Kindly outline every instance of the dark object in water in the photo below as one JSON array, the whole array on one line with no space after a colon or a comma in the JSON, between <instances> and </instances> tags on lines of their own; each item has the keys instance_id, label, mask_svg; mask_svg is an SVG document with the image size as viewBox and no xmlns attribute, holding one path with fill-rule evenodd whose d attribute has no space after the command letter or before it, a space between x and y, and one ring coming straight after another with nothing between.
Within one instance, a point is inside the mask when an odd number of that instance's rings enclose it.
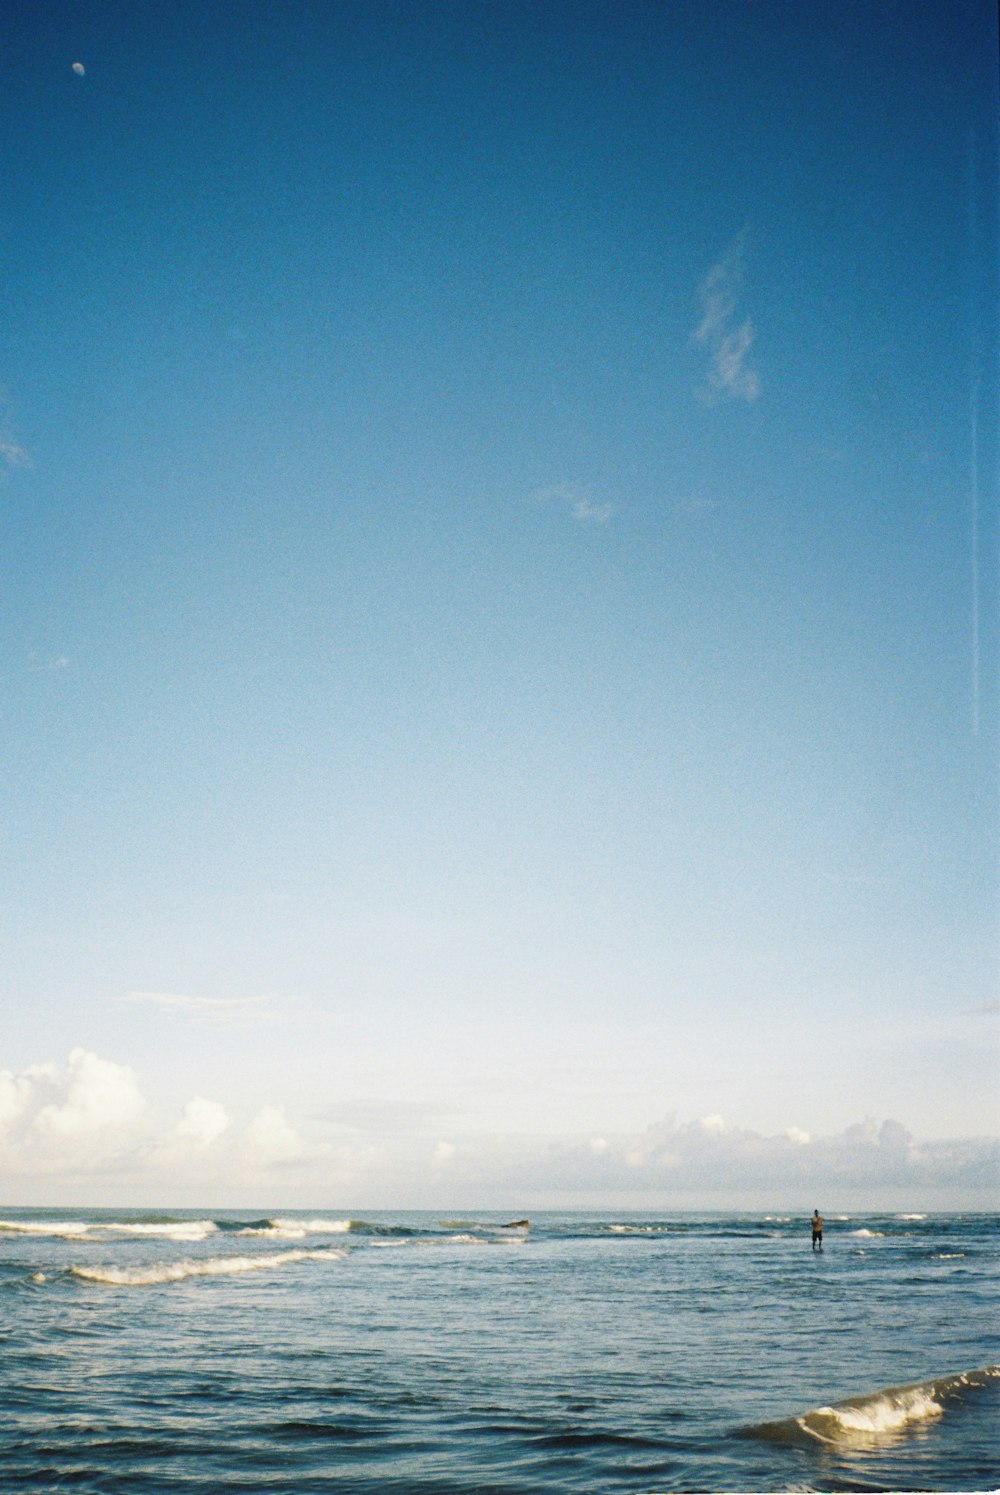
<instances>
[{"instance_id":1,"label":"dark object in water","mask_svg":"<svg viewBox=\"0 0 1000 1495\"><path fill-rule=\"evenodd\" d=\"M518 1219L506 1223L500 1228L511 1229L528 1229L530 1225L529 1219Z\"/></svg>"}]
</instances>

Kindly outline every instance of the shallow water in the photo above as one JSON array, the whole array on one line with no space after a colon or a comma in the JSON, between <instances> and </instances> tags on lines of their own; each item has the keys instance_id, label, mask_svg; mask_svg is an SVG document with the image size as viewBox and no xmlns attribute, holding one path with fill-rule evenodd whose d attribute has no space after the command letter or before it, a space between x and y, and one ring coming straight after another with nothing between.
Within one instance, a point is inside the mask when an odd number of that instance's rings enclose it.
<instances>
[{"instance_id":1,"label":"shallow water","mask_svg":"<svg viewBox=\"0 0 1000 1495\"><path fill-rule=\"evenodd\" d=\"M812 1254L806 1221L737 1216L538 1215L528 1230L504 1229L500 1217L379 1214L358 1222L332 1214L60 1212L0 1210L0 1378L6 1415L0 1430L0 1487L6 1489L150 1492L244 1491L457 1492L642 1492L688 1490L985 1490L1000 1484L1000 1375L970 1375L1000 1362L995 1221L986 1216L828 1219L824 1252Z\"/></svg>"}]
</instances>

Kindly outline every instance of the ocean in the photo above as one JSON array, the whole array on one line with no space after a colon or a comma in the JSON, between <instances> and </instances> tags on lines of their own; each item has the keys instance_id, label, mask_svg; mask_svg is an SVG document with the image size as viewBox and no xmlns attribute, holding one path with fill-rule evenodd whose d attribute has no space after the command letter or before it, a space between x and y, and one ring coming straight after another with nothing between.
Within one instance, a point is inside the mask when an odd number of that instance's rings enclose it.
<instances>
[{"instance_id":1,"label":"ocean","mask_svg":"<svg viewBox=\"0 0 1000 1495\"><path fill-rule=\"evenodd\" d=\"M822 1254L811 1251L808 1215L540 1213L521 1225L494 1214L350 1213L64 1211L0 1209L0 1490L43 1492L340 1492L344 1495L553 1495L557 1492L778 1491L983 1491L1000 1485L1000 1330L995 1217L904 1214L829 1217Z\"/></svg>"}]
</instances>

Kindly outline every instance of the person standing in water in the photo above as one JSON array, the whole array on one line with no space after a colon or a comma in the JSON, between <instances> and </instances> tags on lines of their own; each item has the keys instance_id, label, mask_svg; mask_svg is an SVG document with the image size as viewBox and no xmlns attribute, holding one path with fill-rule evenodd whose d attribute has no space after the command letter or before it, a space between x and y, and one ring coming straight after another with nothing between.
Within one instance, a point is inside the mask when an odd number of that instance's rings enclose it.
<instances>
[{"instance_id":1,"label":"person standing in water","mask_svg":"<svg viewBox=\"0 0 1000 1495\"><path fill-rule=\"evenodd\" d=\"M813 1251L822 1251L823 1223L823 1218L819 1213L818 1209L815 1209L811 1220L812 1240L812 1247Z\"/></svg>"}]
</instances>

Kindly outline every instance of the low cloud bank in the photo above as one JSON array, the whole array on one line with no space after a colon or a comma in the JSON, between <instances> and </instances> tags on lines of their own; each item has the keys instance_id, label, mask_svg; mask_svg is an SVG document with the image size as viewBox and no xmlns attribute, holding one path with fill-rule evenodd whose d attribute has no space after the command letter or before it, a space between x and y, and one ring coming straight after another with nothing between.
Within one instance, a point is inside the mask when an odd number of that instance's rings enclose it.
<instances>
[{"instance_id":1,"label":"low cloud bank","mask_svg":"<svg viewBox=\"0 0 1000 1495\"><path fill-rule=\"evenodd\" d=\"M78 1048L62 1067L47 1062L16 1074L0 1070L0 1187L8 1196L57 1203L72 1189L74 1196L96 1204L102 1194L154 1204L188 1191L202 1200L237 1203L281 1194L311 1203L340 1199L390 1208L457 1204L490 1206L514 1198L535 1206L610 1203L676 1207L819 1201L870 1209L902 1196L926 1208L992 1208L1000 1188L1000 1139L918 1140L898 1120L863 1120L832 1136L814 1136L796 1124L773 1136L730 1125L718 1114L683 1123L667 1118L633 1135L576 1137L431 1133L423 1126L345 1134L334 1117L312 1117L321 1139L307 1141L279 1104L269 1104L237 1123L219 1100L194 1096L170 1117L155 1114L131 1069Z\"/></svg>"},{"instance_id":2,"label":"low cloud bank","mask_svg":"<svg viewBox=\"0 0 1000 1495\"><path fill-rule=\"evenodd\" d=\"M774 1136L727 1125L720 1117L711 1116L681 1126L669 1119L651 1126L638 1136L610 1143L604 1137L563 1150L559 1161L565 1177L588 1191L596 1188L709 1190L727 1193L781 1191L821 1188L826 1190L933 1189L995 1191L1000 1180L1000 1141L993 1138L919 1142L899 1121L866 1119L835 1135L814 1138L795 1125Z\"/></svg>"}]
</instances>

